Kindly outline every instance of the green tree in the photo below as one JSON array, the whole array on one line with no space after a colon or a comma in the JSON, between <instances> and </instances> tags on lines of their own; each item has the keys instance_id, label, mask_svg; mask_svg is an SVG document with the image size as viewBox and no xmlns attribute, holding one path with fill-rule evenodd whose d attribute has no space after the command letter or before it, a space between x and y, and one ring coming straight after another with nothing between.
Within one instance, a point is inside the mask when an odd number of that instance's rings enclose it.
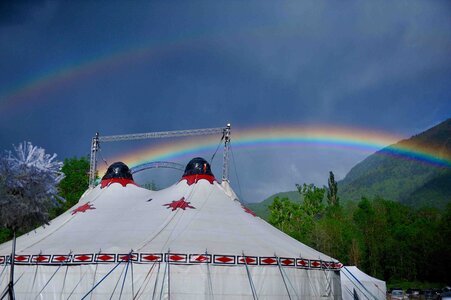
<instances>
[{"instance_id":1,"label":"green tree","mask_svg":"<svg viewBox=\"0 0 451 300\"><path fill-rule=\"evenodd\" d=\"M378 236L379 262L384 278L395 278L403 280L414 279L416 272L414 257L412 250L411 240L415 230L412 223L415 218L413 209L393 201L382 199L376 199L373 201L376 213L376 222L375 226L379 226L375 230Z\"/></svg>"},{"instance_id":2,"label":"green tree","mask_svg":"<svg viewBox=\"0 0 451 300\"><path fill-rule=\"evenodd\" d=\"M269 220L268 218L269 223L277 227L281 230L293 237L299 239L301 238L300 233L300 229L302 221L301 215L301 211L298 203L291 202L288 198L282 198L276 197L273 202L269 207L270 213Z\"/></svg>"},{"instance_id":3,"label":"green tree","mask_svg":"<svg viewBox=\"0 0 451 300\"><path fill-rule=\"evenodd\" d=\"M362 237L358 229L355 225L353 221L350 213L337 204L338 205L328 206L324 215L318 220L315 223L314 229L312 233L313 241L312 247L337 259L343 263L349 265L359 265L362 258Z\"/></svg>"},{"instance_id":4,"label":"green tree","mask_svg":"<svg viewBox=\"0 0 451 300\"><path fill-rule=\"evenodd\" d=\"M383 226L378 226L378 222L380 225L384 221L379 220L372 202L369 199L363 198L359 203L357 208L353 215L354 222L361 232L364 240L364 249L363 249L365 260L362 261L362 268L372 275L381 277L382 273L379 262L380 256L380 248L384 243L380 244L378 236L380 231L386 228ZM384 238L386 238L386 234L383 234Z\"/></svg>"},{"instance_id":5,"label":"green tree","mask_svg":"<svg viewBox=\"0 0 451 300\"><path fill-rule=\"evenodd\" d=\"M82 157L78 158L74 157L65 159L63 164L62 171L65 175L65 177L60 183L58 187L59 195L66 200L64 203L53 212L53 217L57 216L73 206L78 202L80 198L87 189L89 184L89 173L90 165L89 161L87 157Z\"/></svg>"},{"instance_id":6,"label":"green tree","mask_svg":"<svg viewBox=\"0 0 451 300\"><path fill-rule=\"evenodd\" d=\"M319 218L324 211L325 207L323 203L324 196L326 189L317 187L313 184L308 185L304 183L303 185L296 184L298 191L303 198L303 203L301 204L301 208L305 213L305 214L311 218Z\"/></svg>"},{"instance_id":7,"label":"green tree","mask_svg":"<svg viewBox=\"0 0 451 300\"><path fill-rule=\"evenodd\" d=\"M316 236L313 235L314 230L318 220L322 218L325 208L323 201L326 189L317 187L313 184L308 185L304 183L302 186L298 184L296 186L299 192L303 198L303 201L300 205L300 209L302 213L302 224L301 231L302 241L308 245L313 247L318 241L315 241Z\"/></svg>"},{"instance_id":8,"label":"green tree","mask_svg":"<svg viewBox=\"0 0 451 300\"><path fill-rule=\"evenodd\" d=\"M353 212L353 217L356 227L361 233L363 244L361 250L364 255L361 261L361 267L368 273L373 276L387 280L416 280L421 273L419 269L426 270L421 265L424 260L431 256L429 254L434 248L434 240L436 236L437 228L437 214L433 213L427 219L411 208L396 202L379 198L372 200L364 198L359 203L357 209ZM425 248L421 239L428 245ZM432 243L428 240L432 239Z\"/></svg>"},{"instance_id":9,"label":"green tree","mask_svg":"<svg viewBox=\"0 0 451 300\"><path fill-rule=\"evenodd\" d=\"M327 197L328 201L328 205L331 206L339 205L338 188L337 182L335 181L333 172L331 171L330 170L328 184Z\"/></svg>"},{"instance_id":10,"label":"green tree","mask_svg":"<svg viewBox=\"0 0 451 300\"><path fill-rule=\"evenodd\" d=\"M277 196L269 207L270 213L269 222L294 238L299 240L311 246L313 241L312 234L315 224L315 220L320 219L324 211L323 199L325 192L325 188L319 188L311 184L296 185L296 186L303 199L303 203L295 203L286 198L279 199Z\"/></svg>"},{"instance_id":11,"label":"green tree","mask_svg":"<svg viewBox=\"0 0 451 300\"><path fill-rule=\"evenodd\" d=\"M9 240L13 237L12 231L6 228L2 227L0 227L0 244Z\"/></svg>"},{"instance_id":12,"label":"green tree","mask_svg":"<svg viewBox=\"0 0 451 300\"><path fill-rule=\"evenodd\" d=\"M294 203L285 198L281 199L276 198L270 206L270 217L269 222L291 236L308 245L339 260L343 263L357 266L370 275L383 279L389 282L404 281L427 281L450 284L451 280L449 273L449 267L451 263L451 245L449 241L451 234L451 203L443 211L433 208L427 208L415 209L400 203L380 198L370 199L363 197L359 202L345 201L343 208L338 200L334 177L329 175L329 189L327 195L327 204L323 203L326 189L305 184L296 186L303 199L302 203Z\"/></svg>"},{"instance_id":13,"label":"green tree","mask_svg":"<svg viewBox=\"0 0 451 300\"><path fill-rule=\"evenodd\" d=\"M435 272L435 278L439 278L443 281L449 284L451 283L451 275L449 271L449 267L451 266L451 245L450 241L451 237L451 203L448 203L443 214L437 230L438 234L438 247L436 252L434 256L437 260L441 260L439 263L439 268L438 272Z\"/></svg>"}]
</instances>

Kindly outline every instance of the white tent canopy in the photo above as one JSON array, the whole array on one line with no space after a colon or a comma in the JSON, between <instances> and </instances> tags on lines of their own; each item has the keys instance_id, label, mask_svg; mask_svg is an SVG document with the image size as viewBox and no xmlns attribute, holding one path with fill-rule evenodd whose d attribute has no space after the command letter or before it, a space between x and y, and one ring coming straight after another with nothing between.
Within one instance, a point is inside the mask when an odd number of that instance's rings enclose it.
<instances>
[{"instance_id":1,"label":"white tent canopy","mask_svg":"<svg viewBox=\"0 0 451 300\"><path fill-rule=\"evenodd\" d=\"M386 300L386 285L385 281L380 280L376 278L370 276L359 269L355 266L344 266L341 270L341 284L342 290L343 300L353 300L358 299L362 300L366 299L373 300Z\"/></svg>"},{"instance_id":2,"label":"white tent canopy","mask_svg":"<svg viewBox=\"0 0 451 300\"><path fill-rule=\"evenodd\" d=\"M50 226L42 227L18 238L15 260L15 292L18 299L80 299L84 297L91 299L213 299L341 299L341 292L339 270L341 265L338 261L297 241L278 230L256 216L239 202L227 182L220 184L210 175L189 175L169 188L159 191L151 191L136 186L132 180L116 179L104 180L101 185L87 192L74 207L51 222ZM5 289L8 284L10 242L0 245L0 259L1 269L0 288Z\"/></svg>"}]
</instances>

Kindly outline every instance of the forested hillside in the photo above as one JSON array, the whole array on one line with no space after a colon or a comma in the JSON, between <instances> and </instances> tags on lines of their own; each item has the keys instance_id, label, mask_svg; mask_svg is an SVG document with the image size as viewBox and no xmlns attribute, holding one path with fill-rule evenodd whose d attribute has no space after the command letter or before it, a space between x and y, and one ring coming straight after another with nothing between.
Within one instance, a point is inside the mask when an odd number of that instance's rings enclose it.
<instances>
[{"instance_id":1,"label":"forested hillside","mask_svg":"<svg viewBox=\"0 0 451 300\"><path fill-rule=\"evenodd\" d=\"M284 198L276 197L270 207L269 222L291 236L308 245L339 260L346 265L355 265L370 275L383 279L389 282L410 282L414 281L433 282L440 284L451 284L451 277L448 269L451 264L451 245L448 240L451 235L451 203L443 211L435 208L424 208L416 209L400 203L380 198L364 198L357 202L351 201L344 203L339 201L333 202L326 196L328 188L319 188L312 185L303 185L299 192L305 200L301 203L296 203Z\"/></svg>"},{"instance_id":2,"label":"forested hillside","mask_svg":"<svg viewBox=\"0 0 451 300\"><path fill-rule=\"evenodd\" d=\"M422 133L384 149L372 155L354 167L339 185L335 204L330 200L327 192L331 188L320 188L310 185L297 186L299 191L280 193L272 196L260 203L249 205L258 215L291 236L316 249L338 259L346 265L356 265L370 275L392 282L423 281L451 284L448 268L451 264L451 250L449 241L451 225L451 167L444 165L432 165L412 157L408 159L392 156L393 150L402 147L426 147L432 151L436 157L451 160L451 118L444 122Z\"/></svg>"},{"instance_id":3,"label":"forested hillside","mask_svg":"<svg viewBox=\"0 0 451 300\"><path fill-rule=\"evenodd\" d=\"M444 122L424 132L378 151L354 167L339 184L342 199L349 200L360 200L362 196L371 197L380 197L408 204L415 207L428 206L443 208L451 201L450 185L451 167L447 165L434 165L423 162L415 157L408 159L393 156L395 149L404 148L427 148L436 157L451 160L451 118Z\"/></svg>"}]
</instances>

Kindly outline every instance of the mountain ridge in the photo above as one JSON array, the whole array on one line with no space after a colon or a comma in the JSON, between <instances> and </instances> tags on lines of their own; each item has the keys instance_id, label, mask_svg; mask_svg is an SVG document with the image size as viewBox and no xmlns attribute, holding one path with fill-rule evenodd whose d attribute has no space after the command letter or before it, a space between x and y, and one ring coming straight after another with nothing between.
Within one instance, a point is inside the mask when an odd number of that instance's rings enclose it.
<instances>
[{"instance_id":1,"label":"mountain ridge","mask_svg":"<svg viewBox=\"0 0 451 300\"><path fill-rule=\"evenodd\" d=\"M404 159L392 156L396 149L405 148L428 149L430 153L443 161L447 160L451 162L451 118L450 118L428 129L409 138L401 140L374 153L355 165L347 174L344 179L338 182L338 195L342 201L359 201L362 197L373 198L379 197L389 200L397 201L410 206L418 208L424 206L443 208L451 199L451 166L434 165L419 161L414 157L408 157ZM277 193L257 203L248 203L248 207L265 220L269 217L269 208L275 197L281 198L286 197L293 201L301 201L299 193L295 191Z\"/></svg>"},{"instance_id":2,"label":"mountain ridge","mask_svg":"<svg viewBox=\"0 0 451 300\"><path fill-rule=\"evenodd\" d=\"M392 156L394 149L405 148L427 148L432 155L444 161L451 161L451 117L443 122L425 131L386 147L369 156L350 170L343 180L339 182L339 191L341 199L352 200L359 200L363 197L379 197L404 203L416 207L421 206L425 204L441 208L451 200L449 190L446 183L451 173L451 167L447 165L434 165L416 160L416 157L404 159ZM434 197L435 201L424 201L416 194L421 191L423 197Z\"/></svg>"}]
</instances>

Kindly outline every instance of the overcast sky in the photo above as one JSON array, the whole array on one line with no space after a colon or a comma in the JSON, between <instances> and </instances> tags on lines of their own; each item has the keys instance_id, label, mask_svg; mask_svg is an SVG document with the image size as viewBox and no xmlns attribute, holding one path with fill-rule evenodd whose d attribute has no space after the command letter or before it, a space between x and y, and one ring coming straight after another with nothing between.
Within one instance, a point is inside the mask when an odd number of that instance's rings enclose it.
<instances>
[{"instance_id":1,"label":"overcast sky","mask_svg":"<svg viewBox=\"0 0 451 300\"><path fill-rule=\"evenodd\" d=\"M89 154L90 140L97 130L103 135L198 128L221 127L230 121L235 129L264 126L304 125L341 126L366 130L375 130L405 137L418 133L450 117L451 111L451 1L123 1L37 1L1 1L0 6L0 150L8 149L22 141L30 141L63 158ZM233 186L245 201L259 201L278 191L293 190L295 183L327 184L328 171L334 171L338 179L343 178L350 168L370 153L310 148L309 149L277 148L254 150L235 149L234 154L238 179L231 176ZM105 150L107 154L132 150L119 147L119 150Z\"/></svg>"}]
</instances>

